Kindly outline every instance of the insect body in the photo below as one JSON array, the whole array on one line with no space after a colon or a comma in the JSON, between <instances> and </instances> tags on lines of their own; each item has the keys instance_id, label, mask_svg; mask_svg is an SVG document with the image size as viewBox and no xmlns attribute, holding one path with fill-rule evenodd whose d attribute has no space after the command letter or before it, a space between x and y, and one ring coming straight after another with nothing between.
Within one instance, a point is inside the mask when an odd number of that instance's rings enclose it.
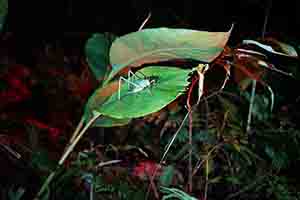
<instances>
[{"instance_id":1,"label":"insect body","mask_svg":"<svg viewBox=\"0 0 300 200\"><path fill-rule=\"evenodd\" d=\"M122 81L127 82L128 86L128 94L133 93L137 93L142 91L147 88L148 88L158 81L158 77L156 76L151 76L147 77L143 74L140 71L139 73L144 77L140 77L137 73L135 74L131 71L129 71L128 74L128 78L120 77L119 82L118 98L120 101L121 95L121 83ZM150 94L152 93L149 90Z\"/></svg>"}]
</instances>

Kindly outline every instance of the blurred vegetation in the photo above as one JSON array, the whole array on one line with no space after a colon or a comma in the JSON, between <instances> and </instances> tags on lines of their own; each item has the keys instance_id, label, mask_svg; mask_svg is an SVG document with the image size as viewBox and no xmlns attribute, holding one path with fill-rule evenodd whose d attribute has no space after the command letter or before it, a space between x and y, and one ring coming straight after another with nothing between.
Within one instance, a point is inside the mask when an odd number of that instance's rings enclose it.
<instances>
[{"instance_id":1,"label":"blurred vegetation","mask_svg":"<svg viewBox=\"0 0 300 200\"><path fill-rule=\"evenodd\" d=\"M287 37L277 38L266 35L266 38L254 38L250 43L235 38L231 39L220 56L211 63L209 70L205 73L204 92L199 104L194 106L190 116L187 116L186 102L190 101L195 105L199 94L196 86L160 111L126 122L121 127L94 127L90 128L65 163L57 169L57 174L44 195L42 200L67 199L83 200L88 199L177 199L189 200L198 199L261 199L294 200L300 199L300 187L298 173L300 153L299 147L300 137L299 121L300 93L297 87L299 83L299 41ZM13 200L22 199L33 199L49 173L56 168L56 164L81 116L88 98L98 86L103 77L99 78L93 64L108 65L107 60L100 61L92 57L87 58L90 51L97 56L103 56L107 50L102 51L89 43L103 35L81 34L75 37L78 45L70 45L65 41L48 42L32 50L34 61L23 64L10 46L15 40L14 33L3 32L0 59L0 155L0 161L3 165L0 174L0 198ZM188 167L190 149L192 149L192 191L189 191L188 182L189 173ZM199 65L196 61L184 60L170 63L178 67ZM160 163L161 158L172 138L175 138L165 159ZM253 79L257 82L253 102L251 104ZM4 12L0 8L0 29ZM252 120L250 125L248 116L250 104ZM192 145L189 144L189 135L192 131ZM197 75L193 74L189 80L192 83ZM105 33L113 41L116 36ZM229 80L224 81L229 71ZM225 89L220 89L225 82Z\"/></svg>"}]
</instances>

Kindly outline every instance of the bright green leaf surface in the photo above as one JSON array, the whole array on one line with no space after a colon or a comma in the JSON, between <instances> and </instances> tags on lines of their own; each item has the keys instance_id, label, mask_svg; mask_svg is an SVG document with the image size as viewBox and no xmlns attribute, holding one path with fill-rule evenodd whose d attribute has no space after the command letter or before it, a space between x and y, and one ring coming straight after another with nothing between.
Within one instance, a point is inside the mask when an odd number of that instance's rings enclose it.
<instances>
[{"instance_id":1,"label":"bright green leaf surface","mask_svg":"<svg viewBox=\"0 0 300 200\"><path fill-rule=\"evenodd\" d=\"M147 63L151 63L176 59L192 59L205 62L210 62L216 58L220 54L228 40L231 30L228 32L212 32L200 31L185 29L161 28L156 28L152 29L145 29L141 31L130 33L115 40L112 45L110 51L110 62L113 67L112 71L108 79L109 80L122 69L127 66L135 67Z\"/></svg>"},{"instance_id":2,"label":"bright green leaf surface","mask_svg":"<svg viewBox=\"0 0 300 200\"><path fill-rule=\"evenodd\" d=\"M109 49L111 44L110 43L109 39L103 34L94 34L87 42L85 48L86 55L88 64L97 80L103 80L104 77L106 73L108 65L109 65Z\"/></svg>"},{"instance_id":3,"label":"bright green leaf surface","mask_svg":"<svg viewBox=\"0 0 300 200\"><path fill-rule=\"evenodd\" d=\"M158 81L151 85L151 87L148 87L138 92L134 93L128 93L129 89L127 84L122 84L121 89L121 97L119 101L118 97L118 92L115 93L97 110L104 115L119 119L128 118L136 118L144 116L154 112L158 111L170 103L183 93L186 89L188 84L187 80L191 71L173 67L157 66L151 66L142 69L138 72L142 72L146 77L153 76L158 77Z\"/></svg>"},{"instance_id":4,"label":"bright green leaf surface","mask_svg":"<svg viewBox=\"0 0 300 200\"><path fill-rule=\"evenodd\" d=\"M107 99L109 97L118 90L118 81L116 81L109 84L108 84L104 87L100 87L97 89L95 91L90 97L87 102L85 106L85 110L84 117L86 122L93 118L93 111L98 109ZM109 127L120 126L125 125L129 123L131 119L124 119L126 118L121 119L117 119L106 116L101 116L94 122L92 126L97 127Z\"/></svg>"}]
</instances>

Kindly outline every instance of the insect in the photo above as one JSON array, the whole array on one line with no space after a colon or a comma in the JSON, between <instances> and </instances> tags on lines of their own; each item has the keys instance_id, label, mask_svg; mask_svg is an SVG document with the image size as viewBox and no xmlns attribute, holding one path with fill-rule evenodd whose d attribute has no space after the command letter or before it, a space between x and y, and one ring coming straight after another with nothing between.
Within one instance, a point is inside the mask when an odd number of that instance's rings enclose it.
<instances>
[{"instance_id":1,"label":"insect","mask_svg":"<svg viewBox=\"0 0 300 200\"><path fill-rule=\"evenodd\" d=\"M142 91L145 89L150 87L158 81L158 77L156 76L147 76L140 72L134 73L133 72L129 70L128 73L128 77L127 79L121 76L119 79L118 100L119 99L120 101L121 95L121 87L122 81L127 83L128 85L128 92L127 94L137 93ZM142 77L136 73L138 73L140 74L144 77ZM151 95L151 91L149 89L149 91Z\"/></svg>"}]
</instances>

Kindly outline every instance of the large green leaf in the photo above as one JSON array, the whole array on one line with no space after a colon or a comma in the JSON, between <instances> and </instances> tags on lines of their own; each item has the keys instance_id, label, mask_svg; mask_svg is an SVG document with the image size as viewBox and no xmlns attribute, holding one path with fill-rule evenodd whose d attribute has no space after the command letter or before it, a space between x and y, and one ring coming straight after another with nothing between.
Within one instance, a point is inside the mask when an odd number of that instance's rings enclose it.
<instances>
[{"instance_id":1,"label":"large green leaf","mask_svg":"<svg viewBox=\"0 0 300 200\"><path fill-rule=\"evenodd\" d=\"M2 27L4 23L7 13L8 8L8 4L7 0L0 0L0 32L2 29Z\"/></svg>"},{"instance_id":2,"label":"large green leaf","mask_svg":"<svg viewBox=\"0 0 300 200\"><path fill-rule=\"evenodd\" d=\"M116 81L110 83L104 87L101 87L95 90L95 91L90 97L87 102L85 106L85 110L84 117L86 122L93 118L93 111L98 109L113 93L117 92L118 88L118 81ZM117 119L106 116L102 116L96 120L93 124L94 127L107 127L120 126L125 125L129 123L131 119L127 119L125 118L121 119Z\"/></svg>"},{"instance_id":3,"label":"large green leaf","mask_svg":"<svg viewBox=\"0 0 300 200\"><path fill-rule=\"evenodd\" d=\"M130 89L127 84L122 84L121 89L121 99L118 98L118 92L114 93L97 111L104 115L119 119L128 118L136 118L144 116L154 112L158 111L170 103L174 100L185 91L187 86L189 82L187 81L189 74L192 70L187 70L173 67L157 66L149 66L138 71L145 75L147 77L157 77L158 79L151 87L147 87L140 91L135 93L127 93Z\"/></svg>"},{"instance_id":4,"label":"large green leaf","mask_svg":"<svg viewBox=\"0 0 300 200\"><path fill-rule=\"evenodd\" d=\"M85 51L87 59L88 64L97 80L103 80L104 77L107 71L107 69L109 65L109 51L111 44L110 40L108 36L103 34L94 34L87 42L85 47Z\"/></svg>"},{"instance_id":5,"label":"large green leaf","mask_svg":"<svg viewBox=\"0 0 300 200\"><path fill-rule=\"evenodd\" d=\"M210 62L216 58L220 54L228 40L231 30L228 32L212 32L200 31L185 29L163 28L155 28L151 29L145 29L141 31L130 33L115 40L112 45L110 51L110 63L113 67L111 72L107 81L109 81L114 75L127 66L135 67L147 63L151 63L176 59L192 59L205 62Z\"/></svg>"}]
</instances>

